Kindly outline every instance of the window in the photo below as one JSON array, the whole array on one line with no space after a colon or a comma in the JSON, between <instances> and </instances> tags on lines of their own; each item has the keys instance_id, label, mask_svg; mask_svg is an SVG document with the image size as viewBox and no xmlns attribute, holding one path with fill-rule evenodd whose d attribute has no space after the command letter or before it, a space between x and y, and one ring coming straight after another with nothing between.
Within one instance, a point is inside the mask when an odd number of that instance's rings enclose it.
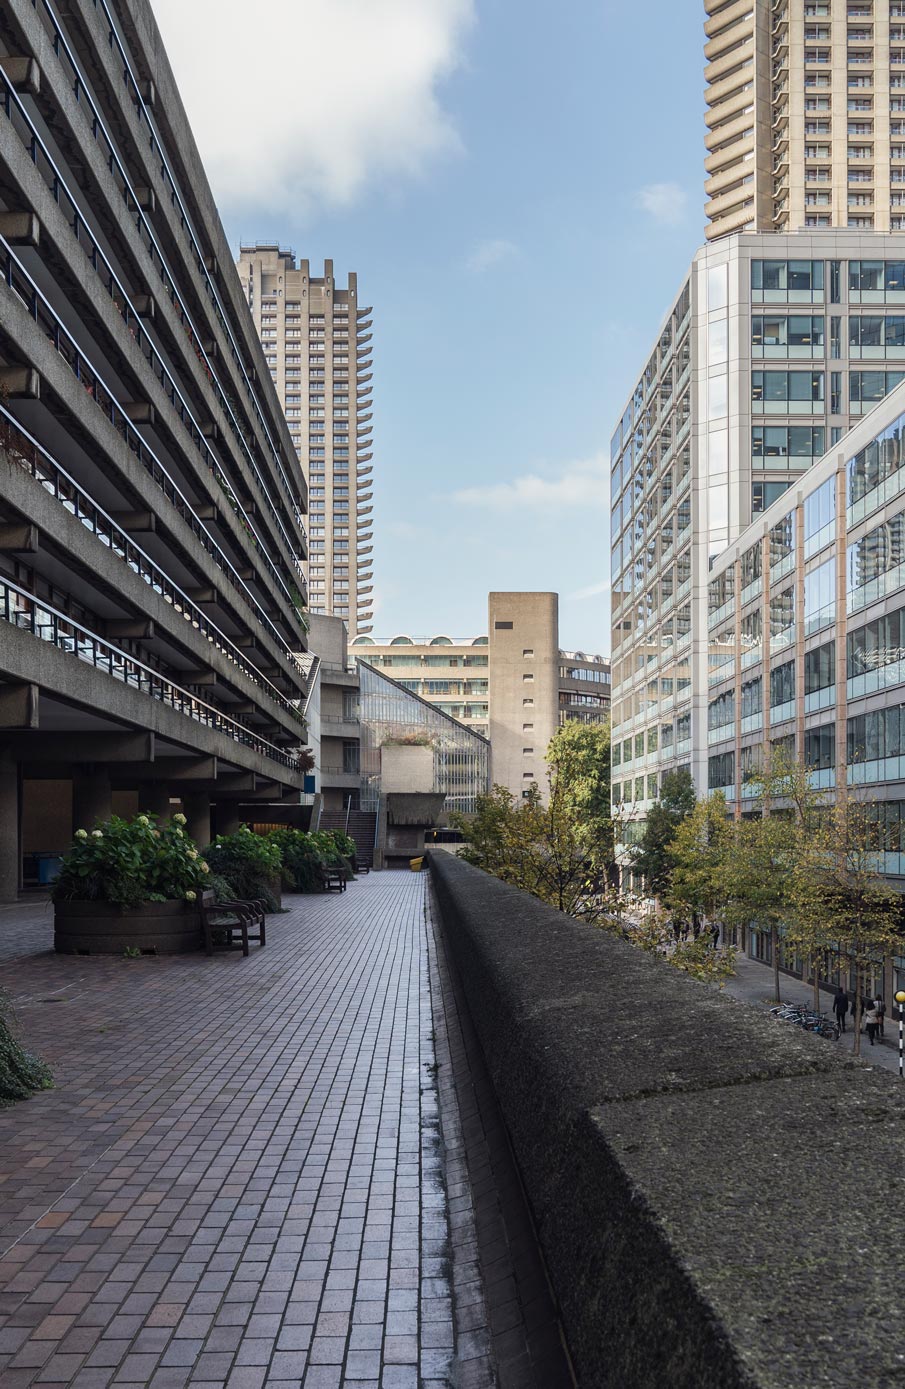
<instances>
[{"instance_id":1,"label":"window","mask_svg":"<svg viewBox=\"0 0 905 1389\"><path fill-rule=\"evenodd\" d=\"M848 611L855 611L900 584L900 572L905 556L905 512L899 511L882 524L869 532L848 547L847 555L848 581Z\"/></svg>"},{"instance_id":2,"label":"window","mask_svg":"<svg viewBox=\"0 0 905 1389\"><path fill-rule=\"evenodd\" d=\"M891 486L873 500L878 504L886 494L893 495L900 489L897 475L903 463L902 437L903 419L900 418L856 455L847 462L847 506L856 511L851 520L857 520L866 513L866 508L856 506L889 481Z\"/></svg>"},{"instance_id":3,"label":"window","mask_svg":"<svg viewBox=\"0 0 905 1389\"><path fill-rule=\"evenodd\" d=\"M753 718L762 714L763 706L763 676L758 676L741 684L741 707L740 711L742 720Z\"/></svg>"},{"instance_id":4,"label":"window","mask_svg":"<svg viewBox=\"0 0 905 1389\"><path fill-rule=\"evenodd\" d=\"M524 707L534 707L534 702L533 698L523 698L522 702Z\"/></svg>"},{"instance_id":5,"label":"window","mask_svg":"<svg viewBox=\"0 0 905 1389\"><path fill-rule=\"evenodd\" d=\"M872 297L881 297L885 294L900 294L905 292L905 261L850 261L849 266L849 286L850 294L856 301L862 295L866 294Z\"/></svg>"},{"instance_id":6,"label":"window","mask_svg":"<svg viewBox=\"0 0 905 1389\"><path fill-rule=\"evenodd\" d=\"M835 503L836 481L833 476L804 499L804 550L806 559L816 553L833 539L835 527Z\"/></svg>"},{"instance_id":7,"label":"window","mask_svg":"<svg viewBox=\"0 0 905 1389\"><path fill-rule=\"evenodd\" d=\"M757 482L752 484L752 513L757 514L765 510L788 489L789 484L785 482Z\"/></svg>"},{"instance_id":8,"label":"window","mask_svg":"<svg viewBox=\"0 0 905 1389\"><path fill-rule=\"evenodd\" d=\"M523 723L522 728L522 732L534 732L534 723Z\"/></svg>"},{"instance_id":9,"label":"window","mask_svg":"<svg viewBox=\"0 0 905 1389\"><path fill-rule=\"evenodd\" d=\"M777 458L791 460L806 459L812 461L822 456L826 450L826 434L824 426L753 426L752 431L752 455L755 468L788 466L801 468L807 466L804 462L776 463ZM768 464L761 460L771 460Z\"/></svg>"},{"instance_id":10,"label":"window","mask_svg":"<svg viewBox=\"0 0 905 1389\"><path fill-rule=\"evenodd\" d=\"M752 374L752 399L754 413L821 413L825 394L824 372L788 371L764 371L754 370Z\"/></svg>"},{"instance_id":11,"label":"window","mask_svg":"<svg viewBox=\"0 0 905 1389\"><path fill-rule=\"evenodd\" d=\"M735 691L729 691L720 695L708 705L708 731L712 732L721 729L726 729L734 726L735 718Z\"/></svg>"},{"instance_id":12,"label":"window","mask_svg":"<svg viewBox=\"0 0 905 1389\"><path fill-rule=\"evenodd\" d=\"M806 653L804 663L804 687L806 696L834 686L835 682L835 641L830 641Z\"/></svg>"},{"instance_id":13,"label":"window","mask_svg":"<svg viewBox=\"0 0 905 1389\"><path fill-rule=\"evenodd\" d=\"M822 771L835 768L835 724L831 723L805 731L804 748L804 758L806 767L811 771Z\"/></svg>"},{"instance_id":14,"label":"window","mask_svg":"<svg viewBox=\"0 0 905 1389\"><path fill-rule=\"evenodd\" d=\"M822 347L824 342L824 316L777 315L752 316L752 344L755 356L806 356L814 354L814 349Z\"/></svg>"},{"instance_id":15,"label":"window","mask_svg":"<svg viewBox=\"0 0 905 1389\"><path fill-rule=\"evenodd\" d=\"M534 678L534 673L524 673L522 679L523 677L523 682L533 682Z\"/></svg>"},{"instance_id":16,"label":"window","mask_svg":"<svg viewBox=\"0 0 905 1389\"><path fill-rule=\"evenodd\" d=\"M820 261L800 261L756 260L751 262L751 283L754 302L781 302L822 297L824 285L824 263Z\"/></svg>"},{"instance_id":17,"label":"window","mask_svg":"<svg viewBox=\"0 0 905 1389\"><path fill-rule=\"evenodd\" d=\"M770 672L770 704L771 710L793 703L795 698L795 661L791 660L781 665L773 667Z\"/></svg>"},{"instance_id":18,"label":"window","mask_svg":"<svg viewBox=\"0 0 905 1389\"><path fill-rule=\"evenodd\" d=\"M852 413L865 413L905 379L905 371L852 371L849 376L850 392L850 408Z\"/></svg>"},{"instance_id":19,"label":"window","mask_svg":"<svg viewBox=\"0 0 905 1389\"><path fill-rule=\"evenodd\" d=\"M534 650L530 648L524 648L522 654L524 659L533 658L534 654Z\"/></svg>"},{"instance_id":20,"label":"window","mask_svg":"<svg viewBox=\"0 0 905 1389\"><path fill-rule=\"evenodd\" d=\"M708 789L713 790L733 787L735 782L735 751L728 751L709 757L708 762Z\"/></svg>"},{"instance_id":21,"label":"window","mask_svg":"<svg viewBox=\"0 0 905 1389\"><path fill-rule=\"evenodd\" d=\"M818 630L832 622L835 617L835 560L831 558L806 575L804 581L804 615L806 635Z\"/></svg>"},{"instance_id":22,"label":"window","mask_svg":"<svg viewBox=\"0 0 905 1389\"><path fill-rule=\"evenodd\" d=\"M495 621L494 626L495 630L513 630L513 625L512 621Z\"/></svg>"}]
</instances>

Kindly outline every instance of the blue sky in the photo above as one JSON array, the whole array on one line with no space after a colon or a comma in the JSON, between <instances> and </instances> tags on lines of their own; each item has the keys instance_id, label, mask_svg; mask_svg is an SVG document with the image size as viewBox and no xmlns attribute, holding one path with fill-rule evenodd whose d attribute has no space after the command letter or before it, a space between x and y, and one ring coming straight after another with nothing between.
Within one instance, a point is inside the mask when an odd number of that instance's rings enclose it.
<instances>
[{"instance_id":1,"label":"blue sky","mask_svg":"<svg viewBox=\"0 0 905 1389\"><path fill-rule=\"evenodd\" d=\"M357 270L361 303L375 306L375 633L472 634L486 628L486 592L491 589L557 589L563 646L609 652L608 448L613 426L687 263L703 236L703 13L698 4L659 0L631 7L577 0L258 0L255 34L285 36L249 57L248 7L238 0L152 0L231 240L276 239L317 263L331 256L337 276Z\"/></svg>"}]
</instances>

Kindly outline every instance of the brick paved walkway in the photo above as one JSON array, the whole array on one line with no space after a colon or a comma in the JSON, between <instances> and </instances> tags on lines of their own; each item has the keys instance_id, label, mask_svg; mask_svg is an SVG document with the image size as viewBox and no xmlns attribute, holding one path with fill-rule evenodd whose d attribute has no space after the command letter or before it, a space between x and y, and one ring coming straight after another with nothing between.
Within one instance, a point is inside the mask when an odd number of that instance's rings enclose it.
<instances>
[{"instance_id":1,"label":"brick paved walkway","mask_svg":"<svg viewBox=\"0 0 905 1389\"><path fill-rule=\"evenodd\" d=\"M0 975L28 1040L54 1067L58 1088L0 1114L0 1384L6 1389L28 1386L223 1386L233 1389L304 1385L306 1389L434 1389L462 1379L455 1361L447 1202L443 1179L424 911L425 877L386 872L358 880L346 894L288 899L292 911L268 922L268 947L251 955L127 960L18 956L49 941L47 908L35 903L16 909L18 926Z\"/></svg>"}]
</instances>

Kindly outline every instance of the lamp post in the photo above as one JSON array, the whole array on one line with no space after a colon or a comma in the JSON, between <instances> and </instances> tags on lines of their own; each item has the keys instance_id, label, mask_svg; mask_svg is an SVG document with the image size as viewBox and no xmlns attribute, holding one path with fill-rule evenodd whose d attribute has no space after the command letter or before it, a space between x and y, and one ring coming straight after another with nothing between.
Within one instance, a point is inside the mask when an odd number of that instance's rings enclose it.
<instances>
[{"instance_id":1,"label":"lamp post","mask_svg":"<svg viewBox=\"0 0 905 1389\"><path fill-rule=\"evenodd\" d=\"M900 1079L905 1079L905 991L900 990L895 993L895 1000L899 1007L899 1071Z\"/></svg>"}]
</instances>

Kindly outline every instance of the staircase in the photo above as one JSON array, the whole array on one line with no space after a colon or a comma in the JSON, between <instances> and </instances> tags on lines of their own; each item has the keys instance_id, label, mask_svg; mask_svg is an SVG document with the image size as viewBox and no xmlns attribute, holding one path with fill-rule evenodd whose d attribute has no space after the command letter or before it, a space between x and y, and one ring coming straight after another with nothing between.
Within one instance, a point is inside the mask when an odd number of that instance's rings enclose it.
<instances>
[{"instance_id":1,"label":"staircase","mask_svg":"<svg viewBox=\"0 0 905 1389\"><path fill-rule=\"evenodd\" d=\"M359 868L370 870L373 866L373 858L377 816L374 812L344 811L322 811L318 828L324 830L336 829L347 833L356 843L356 857Z\"/></svg>"}]
</instances>

